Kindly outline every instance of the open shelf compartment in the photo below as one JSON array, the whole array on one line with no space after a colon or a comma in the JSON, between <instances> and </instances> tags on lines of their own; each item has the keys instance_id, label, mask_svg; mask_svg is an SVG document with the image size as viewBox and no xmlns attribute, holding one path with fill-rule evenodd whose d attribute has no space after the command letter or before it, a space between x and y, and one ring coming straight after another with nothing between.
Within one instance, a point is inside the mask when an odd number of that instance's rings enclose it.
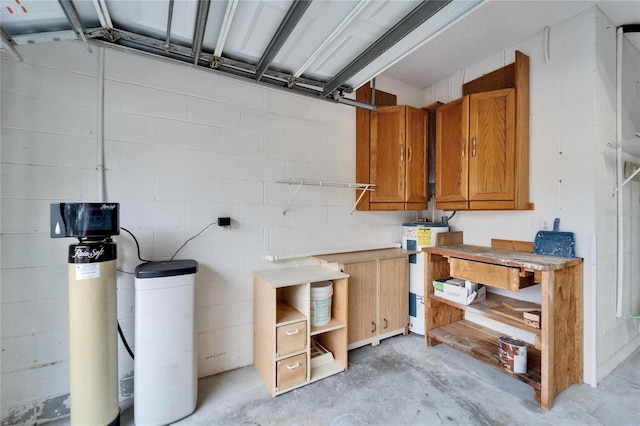
<instances>
[{"instance_id":1,"label":"open shelf compartment","mask_svg":"<svg viewBox=\"0 0 640 426\"><path fill-rule=\"evenodd\" d=\"M430 337L448 345L525 383L537 390L541 389L541 352L531 345L527 345L527 373L521 374L516 374L507 370L500 364L498 352L500 333L467 320L463 320L428 331Z\"/></svg>"},{"instance_id":2,"label":"open shelf compartment","mask_svg":"<svg viewBox=\"0 0 640 426\"><path fill-rule=\"evenodd\" d=\"M450 300L438 297L434 293L429 293L428 298L434 301L440 302L469 312L489 318L519 329L529 332L541 337L541 329L535 328L527 325L522 322L492 312L491 309L504 306L504 303L515 302L519 300L506 296L487 292L486 299L469 305L465 305L454 302Z\"/></svg>"}]
</instances>

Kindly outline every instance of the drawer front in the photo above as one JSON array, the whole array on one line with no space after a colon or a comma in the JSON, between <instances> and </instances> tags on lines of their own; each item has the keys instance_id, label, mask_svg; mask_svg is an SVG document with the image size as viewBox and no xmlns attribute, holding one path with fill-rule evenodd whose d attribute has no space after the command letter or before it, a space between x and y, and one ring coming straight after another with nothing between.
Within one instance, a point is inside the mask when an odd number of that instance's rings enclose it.
<instances>
[{"instance_id":1,"label":"drawer front","mask_svg":"<svg viewBox=\"0 0 640 426\"><path fill-rule=\"evenodd\" d=\"M450 258L450 272L451 276L484 284L493 287L505 289L512 291L519 291L521 278L519 269L510 267L489 264L485 263L454 258Z\"/></svg>"},{"instance_id":2,"label":"drawer front","mask_svg":"<svg viewBox=\"0 0 640 426\"><path fill-rule=\"evenodd\" d=\"M282 390L306 381L307 373L307 354L304 353L276 362L276 384L277 390Z\"/></svg>"},{"instance_id":3,"label":"drawer front","mask_svg":"<svg viewBox=\"0 0 640 426\"><path fill-rule=\"evenodd\" d=\"M306 321L302 321L293 324L277 327L276 338L276 352L277 356L281 356L305 349L307 344L306 338L307 334L306 325Z\"/></svg>"}]
</instances>

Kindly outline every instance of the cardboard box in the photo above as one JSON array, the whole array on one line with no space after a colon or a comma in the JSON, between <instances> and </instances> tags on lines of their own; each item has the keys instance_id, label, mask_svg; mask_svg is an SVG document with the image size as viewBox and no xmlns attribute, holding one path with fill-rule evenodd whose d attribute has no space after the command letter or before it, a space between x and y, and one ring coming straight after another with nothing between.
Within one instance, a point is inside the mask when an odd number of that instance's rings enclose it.
<instances>
[{"instance_id":1,"label":"cardboard box","mask_svg":"<svg viewBox=\"0 0 640 426\"><path fill-rule=\"evenodd\" d=\"M450 277L445 277L433 281L435 296L443 298L458 303L465 305L469 305L476 302L481 301L486 299L486 286L466 280L463 280Z\"/></svg>"}]
</instances>

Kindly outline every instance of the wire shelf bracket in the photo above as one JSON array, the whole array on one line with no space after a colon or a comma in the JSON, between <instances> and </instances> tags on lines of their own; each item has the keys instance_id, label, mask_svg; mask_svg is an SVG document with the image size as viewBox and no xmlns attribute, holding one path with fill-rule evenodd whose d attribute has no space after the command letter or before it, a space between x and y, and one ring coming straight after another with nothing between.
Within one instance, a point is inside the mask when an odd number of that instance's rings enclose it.
<instances>
[{"instance_id":1,"label":"wire shelf bracket","mask_svg":"<svg viewBox=\"0 0 640 426\"><path fill-rule=\"evenodd\" d=\"M375 185L373 184L356 183L334 182L318 180L314 180L294 178L277 181L277 183L292 185L297 185L297 187L284 208L282 214L285 216L292 202L302 186L322 186L326 187L349 188L363 190L354 204L350 211L352 215L355 210L357 205L367 191L375 191Z\"/></svg>"},{"instance_id":2,"label":"wire shelf bracket","mask_svg":"<svg viewBox=\"0 0 640 426\"><path fill-rule=\"evenodd\" d=\"M617 150L619 154L623 152L640 158L640 131L634 135L637 137L627 140L621 141L614 143L608 143L607 145ZM612 195L614 195L622 189L625 185L636 177L640 172L640 168L634 170L632 174L625 179L613 192Z\"/></svg>"}]
</instances>

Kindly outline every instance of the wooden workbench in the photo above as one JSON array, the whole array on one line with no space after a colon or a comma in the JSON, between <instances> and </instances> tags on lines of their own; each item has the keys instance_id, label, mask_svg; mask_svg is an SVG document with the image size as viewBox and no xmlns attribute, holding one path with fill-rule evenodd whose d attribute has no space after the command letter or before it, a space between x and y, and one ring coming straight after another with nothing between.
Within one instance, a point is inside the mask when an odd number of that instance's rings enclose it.
<instances>
[{"instance_id":1,"label":"wooden workbench","mask_svg":"<svg viewBox=\"0 0 640 426\"><path fill-rule=\"evenodd\" d=\"M582 323L583 285L583 259L545 256L525 252L470 245L460 244L447 246L425 248L425 293L427 297L425 305L425 341L428 346L441 342L460 350L533 387L535 400L546 410L552 407L554 397L570 385L583 381L583 327ZM541 295L541 329L536 329L494 313L491 308L516 299L488 292L486 300L469 305L462 305L434 295L433 280L445 277L456 277L515 292L522 288L539 284ZM535 334L535 345L528 345L528 371L523 374L514 374L504 369L499 363L498 350L498 340L502 334L465 319L465 310Z\"/></svg>"}]
</instances>

